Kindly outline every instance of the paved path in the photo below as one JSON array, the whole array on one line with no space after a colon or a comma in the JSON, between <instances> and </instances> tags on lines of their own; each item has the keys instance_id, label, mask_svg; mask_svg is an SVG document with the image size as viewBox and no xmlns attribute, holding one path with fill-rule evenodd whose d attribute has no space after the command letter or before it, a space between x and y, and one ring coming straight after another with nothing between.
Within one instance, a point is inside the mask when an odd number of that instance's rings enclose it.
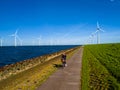
<instances>
[{"instance_id":1,"label":"paved path","mask_svg":"<svg viewBox=\"0 0 120 90\"><path fill-rule=\"evenodd\" d=\"M40 86L37 90L80 90L81 86L80 88L81 82L80 83L81 79L81 73L80 75L81 70L82 60L82 56L83 48L81 47L78 52L75 53L67 62L68 66L63 69L62 68L57 71L52 75L51 75L47 81Z\"/></svg>"}]
</instances>

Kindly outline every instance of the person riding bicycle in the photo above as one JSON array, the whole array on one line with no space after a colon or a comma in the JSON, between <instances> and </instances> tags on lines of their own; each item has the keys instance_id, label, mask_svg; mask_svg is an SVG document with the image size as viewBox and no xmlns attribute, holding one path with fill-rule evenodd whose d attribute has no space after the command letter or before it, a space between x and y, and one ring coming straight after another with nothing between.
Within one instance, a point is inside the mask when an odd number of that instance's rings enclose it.
<instances>
[{"instance_id":1,"label":"person riding bicycle","mask_svg":"<svg viewBox=\"0 0 120 90\"><path fill-rule=\"evenodd\" d=\"M66 56L67 57L65 53L63 53L61 57L61 59L63 67L67 66L66 60Z\"/></svg>"}]
</instances>

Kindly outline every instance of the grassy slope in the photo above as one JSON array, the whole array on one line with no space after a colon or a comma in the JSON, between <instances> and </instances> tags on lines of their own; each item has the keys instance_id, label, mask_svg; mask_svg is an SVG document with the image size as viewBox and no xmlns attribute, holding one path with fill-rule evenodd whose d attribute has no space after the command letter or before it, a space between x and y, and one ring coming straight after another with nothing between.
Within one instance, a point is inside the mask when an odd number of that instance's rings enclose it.
<instances>
[{"instance_id":1,"label":"grassy slope","mask_svg":"<svg viewBox=\"0 0 120 90\"><path fill-rule=\"evenodd\" d=\"M82 90L88 90L89 80L89 70L88 61L86 57L87 57L88 53L87 51L86 53L86 48L84 48L83 55L82 59L83 57L82 64L82 78L81 76L82 80L82 84L81 82Z\"/></svg>"},{"instance_id":2,"label":"grassy slope","mask_svg":"<svg viewBox=\"0 0 120 90\"><path fill-rule=\"evenodd\" d=\"M83 59L82 76L82 90L87 90L91 89L96 90L119 90L120 88L120 67L119 69L120 65L120 54L119 56L120 50L120 44L104 44L102 45L91 45L85 46L83 55Z\"/></svg>"},{"instance_id":3,"label":"grassy slope","mask_svg":"<svg viewBox=\"0 0 120 90\"><path fill-rule=\"evenodd\" d=\"M58 69L55 67L54 68L54 64L59 64L57 65L61 64L60 57L61 56L57 57L53 59L42 64L36 66L32 68L22 72L16 75L14 75L4 80L0 81L0 90L19 90L17 89L24 90L35 90L36 86L37 87L45 81L49 76L50 75ZM67 56L67 59L71 57L78 49L75 50L68 53L67 54L68 58Z\"/></svg>"}]
</instances>

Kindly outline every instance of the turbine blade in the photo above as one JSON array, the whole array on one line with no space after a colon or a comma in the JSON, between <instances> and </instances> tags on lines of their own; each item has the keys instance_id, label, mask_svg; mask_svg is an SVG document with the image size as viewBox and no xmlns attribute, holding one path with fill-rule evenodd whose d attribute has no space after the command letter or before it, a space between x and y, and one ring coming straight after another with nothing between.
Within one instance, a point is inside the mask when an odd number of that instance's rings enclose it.
<instances>
[{"instance_id":1,"label":"turbine blade","mask_svg":"<svg viewBox=\"0 0 120 90\"><path fill-rule=\"evenodd\" d=\"M19 41L22 47L22 42L23 42L17 34L16 36Z\"/></svg>"},{"instance_id":2,"label":"turbine blade","mask_svg":"<svg viewBox=\"0 0 120 90\"><path fill-rule=\"evenodd\" d=\"M105 32L103 29L99 29L100 31Z\"/></svg>"},{"instance_id":3,"label":"turbine blade","mask_svg":"<svg viewBox=\"0 0 120 90\"><path fill-rule=\"evenodd\" d=\"M16 36L20 42L22 41L18 35L16 35Z\"/></svg>"},{"instance_id":4,"label":"turbine blade","mask_svg":"<svg viewBox=\"0 0 120 90\"><path fill-rule=\"evenodd\" d=\"M15 33L15 36L17 34L19 29L17 29Z\"/></svg>"},{"instance_id":5,"label":"turbine blade","mask_svg":"<svg viewBox=\"0 0 120 90\"><path fill-rule=\"evenodd\" d=\"M101 29L98 22L97 23L97 30L104 32L105 32L105 31Z\"/></svg>"},{"instance_id":6,"label":"turbine blade","mask_svg":"<svg viewBox=\"0 0 120 90\"><path fill-rule=\"evenodd\" d=\"M95 34L100 30L96 30L97 31L93 33Z\"/></svg>"},{"instance_id":7,"label":"turbine blade","mask_svg":"<svg viewBox=\"0 0 120 90\"><path fill-rule=\"evenodd\" d=\"M100 27L98 21L97 22L97 29L101 28Z\"/></svg>"}]
</instances>

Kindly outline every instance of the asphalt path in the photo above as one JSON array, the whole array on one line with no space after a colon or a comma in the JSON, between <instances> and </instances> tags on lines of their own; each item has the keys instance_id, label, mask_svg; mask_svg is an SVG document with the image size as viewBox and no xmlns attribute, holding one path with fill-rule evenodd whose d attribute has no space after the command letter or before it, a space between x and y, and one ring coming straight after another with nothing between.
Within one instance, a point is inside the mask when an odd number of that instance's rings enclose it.
<instances>
[{"instance_id":1,"label":"asphalt path","mask_svg":"<svg viewBox=\"0 0 120 90\"><path fill-rule=\"evenodd\" d=\"M82 47L68 60L67 61L67 67L63 68L59 68L56 72L49 77L47 81L43 83L40 87L37 88L37 90L81 90L81 73L82 61L83 47Z\"/></svg>"}]
</instances>

